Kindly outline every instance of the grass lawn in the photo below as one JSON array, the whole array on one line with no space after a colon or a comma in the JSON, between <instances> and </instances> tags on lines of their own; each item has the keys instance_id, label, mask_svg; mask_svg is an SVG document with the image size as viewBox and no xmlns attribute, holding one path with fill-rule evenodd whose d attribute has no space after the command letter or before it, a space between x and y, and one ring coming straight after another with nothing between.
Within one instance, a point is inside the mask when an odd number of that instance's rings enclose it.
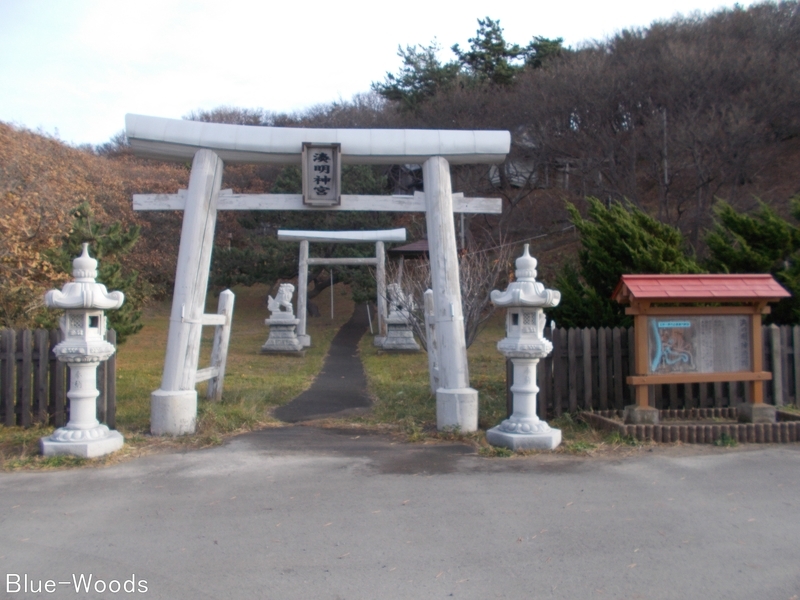
<instances>
[{"instance_id":1,"label":"grass lawn","mask_svg":"<svg viewBox=\"0 0 800 600\"><path fill-rule=\"evenodd\" d=\"M313 341L304 358L261 355L259 351L269 332L263 321L268 315L265 302L267 287L235 288L234 319L222 402L216 403L205 400L206 384L198 385L198 413L197 434L175 438L149 435L150 392L160 387L171 303L167 302L153 304L145 310L143 329L118 349L117 406L117 428L125 435L126 447L111 456L89 461L73 457L43 457L38 454L38 439L52 432L53 427L22 428L0 426L0 469L53 468L84 464L106 464L156 451L199 448L221 443L226 436L254 429L285 425L271 417L272 408L286 403L309 387L320 368L335 333L351 317L354 306L348 289L338 284L334 289L334 319L330 319L330 296L326 293L316 299L323 316L308 319L308 331ZM480 392L479 433L436 432L435 399L430 392L426 354L388 354L376 350L368 333L361 339L360 350L374 404L366 414L318 420L315 424L324 427L354 427L396 432L409 441L435 442L445 440L458 440L474 444L484 456L509 456L511 451L489 447L482 432L505 419L505 359L494 347L504 335L503 317L496 314L469 350L470 384ZM584 455L637 444L629 440L596 432L566 414L550 424L561 429L564 441L557 451ZM205 327L199 367L209 364L214 327ZM207 312L216 312L216 298L209 298Z\"/></svg>"}]
</instances>

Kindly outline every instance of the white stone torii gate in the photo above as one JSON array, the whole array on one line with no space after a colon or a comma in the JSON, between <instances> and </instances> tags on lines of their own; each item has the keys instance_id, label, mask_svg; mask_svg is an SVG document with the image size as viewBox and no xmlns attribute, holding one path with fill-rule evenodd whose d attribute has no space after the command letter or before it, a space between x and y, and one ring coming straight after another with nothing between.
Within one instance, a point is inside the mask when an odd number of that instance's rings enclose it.
<instances>
[{"instance_id":1,"label":"white stone torii gate","mask_svg":"<svg viewBox=\"0 0 800 600\"><path fill-rule=\"evenodd\" d=\"M309 265L372 265L376 267L378 321L378 337L385 336L386 305L385 258L384 242L406 242L406 232L405 227L391 230L353 231L322 231L278 230L277 236L279 241L300 241L298 278L297 315L299 322L297 326L297 337L304 347L310 346L310 337L307 333L307 299L308 269ZM365 257L357 258L309 258L309 245L310 241L317 242L349 243L374 242L376 246L376 254L374 258Z\"/></svg>"},{"instance_id":2,"label":"white stone torii gate","mask_svg":"<svg viewBox=\"0 0 800 600\"><path fill-rule=\"evenodd\" d=\"M509 131L316 129L259 127L196 122L128 114L126 118L126 135L136 155L178 161L193 160L188 190L170 195L133 195L134 210L184 210L184 214L163 375L161 387L151 394L151 433L158 435L181 435L195 432L197 408L196 380L206 296L217 210L344 210L425 211L429 242L437 343L440 359L437 398L437 428L457 427L466 432L477 430L478 394L469 384L453 212L501 213L500 199L468 198L452 193L449 164L494 164L502 162L511 148ZM289 194L238 195L221 189L223 162L294 164L300 163L303 142L340 143L342 164L422 164L425 191L411 196L382 196L342 195L341 204L333 207L304 206L301 195Z\"/></svg>"}]
</instances>

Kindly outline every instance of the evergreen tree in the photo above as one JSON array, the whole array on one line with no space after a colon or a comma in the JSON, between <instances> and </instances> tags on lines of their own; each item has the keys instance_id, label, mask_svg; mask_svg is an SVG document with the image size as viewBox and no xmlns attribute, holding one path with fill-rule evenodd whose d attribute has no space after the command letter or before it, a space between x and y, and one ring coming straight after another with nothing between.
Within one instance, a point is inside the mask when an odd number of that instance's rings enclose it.
<instances>
[{"instance_id":1,"label":"evergreen tree","mask_svg":"<svg viewBox=\"0 0 800 600\"><path fill-rule=\"evenodd\" d=\"M479 28L475 37L469 39L470 49L466 51L461 50L458 44L453 45L451 49L461 63L471 75L479 80L488 80L495 84L504 85L512 83L515 75L523 69L527 50L516 44L511 44L505 41L499 20L486 19L478 19Z\"/></svg>"},{"instance_id":2,"label":"evergreen tree","mask_svg":"<svg viewBox=\"0 0 800 600\"><path fill-rule=\"evenodd\" d=\"M426 46L409 45L404 49L398 47L398 54L401 58L403 63L398 74L387 73L383 83L376 82L372 83L372 89L385 98L399 103L402 110L412 112L425 100L440 91L448 89L453 85L461 68L460 64L453 62L443 63L439 61L437 54L441 49L437 42L433 41L430 45Z\"/></svg>"},{"instance_id":3,"label":"evergreen tree","mask_svg":"<svg viewBox=\"0 0 800 600\"><path fill-rule=\"evenodd\" d=\"M699 273L703 271L693 257L687 254L685 241L680 231L655 219L629 203L625 205L615 202L606 208L598 199L589 197L587 201L589 205L588 218L582 218L577 208L569 202L566 207L580 236L581 246L579 253L580 271L568 266L557 278L554 287L562 293L562 302L549 313L559 325L570 327L630 326L631 319L624 314L624 307L612 300L611 296L622 274L673 273Z\"/></svg>"},{"instance_id":4,"label":"evergreen tree","mask_svg":"<svg viewBox=\"0 0 800 600\"><path fill-rule=\"evenodd\" d=\"M397 51L403 62L398 74L387 73L383 82L373 82L372 89L385 98L398 103L402 111L413 112L424 102L438 93L450 90L458 82L463 86L478 83L487 83L504 86L512 84L517 74L528 68L541 68L551 59L563 54L562 38L550 39L536 35L526 47L506 42L499 20L487 18L478 20L479 27L474 37L469 39L469 49L464 50L457 44L450 47L457 60L443 63L437 58L441 47L435 40L428 46L411 45Z\"/></svg>"},{"instance_id":5,"label":"evergreen tree","mask_svg":"<svg viewBox=\"0 0 800 600\"><path fill-rule=\"evenodd\" d=\"M712 272L733 273L771 273L792 295L773 306L772 312L767 319L768 323L785 324L800 324L800 228L784 220L769 206L759 200L759 209L750 215L737 213L728 203L720 201L717 206L715 227L704 238L710 253L707 265ZM800 219L800 196L790 200L793 218Z\"/></svg>"},{"instance_id":6,"label":"evergreen tree","mask_svg":"<svg viewBox=\"0 0 800 600\"><path fill-rule=\"evenodd\" d=\"M138 225L125 228L118 222L108 226L101 225L95 221L91 207L86 201L70 212L74 222L69 232L63 239L61 247L48 255L49 261L61 272L72 273L72 261L82 253L82 243L88 242L90 255L98 260L98 272L97 281L105 285L109 291L122 291L125 295L125 302L120 309L106 312L109 328L113 328L117 334L117 343L121 344L130 336L142 329L141 308L148 295L148 283L139 280L137 271L125 271L119 261L119 257L128 253L136 243L139 237L140 229ZM40 325L53 327L56 323L44 322L49 319L54 321L52 311L40 320Z\"/></svg>"}]
</instances>

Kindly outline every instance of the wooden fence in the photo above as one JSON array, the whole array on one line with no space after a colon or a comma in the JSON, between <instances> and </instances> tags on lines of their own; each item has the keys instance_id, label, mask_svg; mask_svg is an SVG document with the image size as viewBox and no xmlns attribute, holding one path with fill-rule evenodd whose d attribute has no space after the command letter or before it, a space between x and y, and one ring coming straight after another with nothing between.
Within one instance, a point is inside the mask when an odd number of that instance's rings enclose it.
<instances>
[{"instance_id":1,"label":"wooden fence","mask_svg":"<svg viewBox=\"0 0 800 600\"><path fill-rule=\"evenodd\" d=\"M0 421L3 425L29 427L35 424L49 424L59 427L65 425L69 418L69 408L66 394L69 386L68 367L57 359L51 349L63 338L60 330L24 330L2 329L0 333ZM97 386L100 392L97 401L97 419L115 429L116 405L116 353L108 360L101 363L97 370ZM107 330L107 341L116 346L116 333L112 330Z\"/></svg>"},{"instance_id":2,"label":"wooden fence","mask_svg":"<svg viewBox=\"0 0 800 600\"><path fill-rule=\"evenodd\" d=\"M539 392L537 410L542 419L580 410L621 410L626 405L634 403L634 387L626 384L626 377L634 372L633 358L634 332L632 328L545 329L545 336L553 342L554 349L551 355L539 362L537 374ZM774 405L797 404L800 394L800 326L772 326L763 326L763 369L773 373L773 381L764 382L764 401ZM749 390L744 382L679 384L651 386L651 404L660 410L669 409L727 407L749 399ZM513 380L513 368L507 370L509 386Z\"/></svg>"}]
</instances>

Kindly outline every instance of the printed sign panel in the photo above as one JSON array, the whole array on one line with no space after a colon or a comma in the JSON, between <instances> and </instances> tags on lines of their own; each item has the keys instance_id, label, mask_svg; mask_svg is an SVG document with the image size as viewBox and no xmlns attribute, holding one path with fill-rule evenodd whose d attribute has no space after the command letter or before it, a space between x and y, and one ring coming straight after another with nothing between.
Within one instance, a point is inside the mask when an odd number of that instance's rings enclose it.
<instances>
[{"instance_id":1,"label":"printed sign panel","mask_svg":"<svg viewBox=\"0 0 800 600\"><path fill-rule=\"evenodd\" d=\"M649 361L648 370L652 374L728 372L750 370L751 360L750 317L743 315L720 315L714 316L648 317L648 343Z\"/></svg>"},{"instance_id":2,"label":"printed sign panel","mask_svg":"<svg viewBox=\"0 0 800 600\"><path fill-rule=\"evenodd\" d=\"M330 206L340 204L341 188L340 144L318 144L306 142L303 144L302 161L303 195L304 204L319 206Z\"/></svg>"}]
</instances>

